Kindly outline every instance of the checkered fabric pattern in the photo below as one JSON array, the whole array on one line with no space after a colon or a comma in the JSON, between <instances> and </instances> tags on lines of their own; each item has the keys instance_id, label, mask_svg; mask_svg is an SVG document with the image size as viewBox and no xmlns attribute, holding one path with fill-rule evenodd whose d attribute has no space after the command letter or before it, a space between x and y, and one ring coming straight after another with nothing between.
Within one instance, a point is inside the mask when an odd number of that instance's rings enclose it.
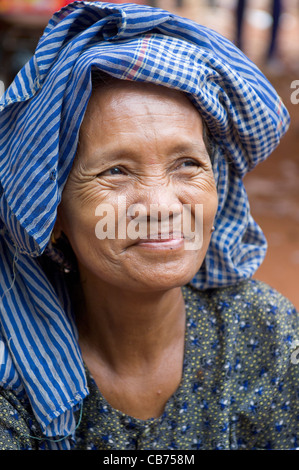
<instances>
[{"instance_id":1,"label":"checkered fabric pattern","mask_svg":"<svg viewBox=\"0 0 299 470\"><path fill-rule=\"evenodd\" d=\"M0 366L0 383L21 393L25 390L46 436L72 434L75 426L73 412L88 392L74 325L71 320L71 309L63 284L56 289L47 280L37 261L42 252L51 254L50 236L55 222L57 207L76 152L79 130L91 92L91 69L98 69L120 79L150 82L183 91L196 106L209 128L214 144L213 166L219 200L214 233L203 265L191 283L199 289L230 285L252 276L263 260L266 252L266 241L261 230L251 217L248 200L242 180L245 174L270 155L289 126L289 114L274 89L256 66L228 40L210 29L162 10L133 4L114 5L109 3L77 1L65 7L51 18L32 58L19 73L0 101L0 243L1 249L0 272L1 320L0 340L5 360ZM66 440L54 445L68 446Z\"/></svg>"}]
</instances>

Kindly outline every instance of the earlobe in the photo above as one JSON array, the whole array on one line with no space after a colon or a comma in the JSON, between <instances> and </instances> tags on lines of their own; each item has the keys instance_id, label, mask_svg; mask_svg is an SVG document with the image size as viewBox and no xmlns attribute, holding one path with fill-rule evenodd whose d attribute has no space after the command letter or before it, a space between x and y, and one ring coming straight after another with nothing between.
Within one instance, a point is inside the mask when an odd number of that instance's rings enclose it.
<instances>
[{"instance_id":1,"label":"earlobe","mask_svg":"<svg viewBox=\"0 0 299 470\"><path fill-rule=\"evenodd\" d=\"M56 244L58 240L61 236L62 231L57 229L56 228L55 226L54 228L51 235L51 240L52 244Z\"/></svg>"},{"instance_id":2,"label":"earlobe","mask_svg":"<svg viewBox=\"0 0 299 470\"><path fill-rule=\"evenodd\" d=\"M58 211L56 220L51 236L51 242L55 244L60 237L61 237L62 231L60 220L60 216Z\"/></svg>"}]
</instances>

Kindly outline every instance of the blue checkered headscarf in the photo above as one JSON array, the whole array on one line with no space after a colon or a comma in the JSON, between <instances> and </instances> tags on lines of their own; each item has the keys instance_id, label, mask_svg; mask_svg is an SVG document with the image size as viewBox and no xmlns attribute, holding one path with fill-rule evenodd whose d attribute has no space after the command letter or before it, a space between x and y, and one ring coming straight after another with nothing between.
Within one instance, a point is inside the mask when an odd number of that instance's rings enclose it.
<instances>
[{"instance_id":1,"label":"blue checkered headscarf","mask_svg":"<svg viewBox=\"0 0 299 470\"><path fill-rule=\"evenodd\" d=\"M199 289L226 286L251 277L265 257L266 243L263 233L251 217L247 195L242 181L245 174L270 155L287 129L289 122L288 113L274 89L255 65L227 39L207 28L159 9L131 4L116 5L108 3L77 1L65 7L51 18L32 58L19 73L0 101L0 231L0 271L1 321L0 342L5 360L0 365L0 384L21 394L26 391L37 418L46 436L67 435L73 432L75 425L73 411L88 393L82 361L76 338L76 329L72 322L71 307L63 283L55 289L47 279L36 260L43 253L53 254L50 238L56 217L57 207L76 152L79 130L91 92L91 70L98 69L119 79L148 82L183 91L195 105L207 125L213 141L213 167L219 201L214 233L203 265L191 283Z\"/></svg>"}]
</instances>

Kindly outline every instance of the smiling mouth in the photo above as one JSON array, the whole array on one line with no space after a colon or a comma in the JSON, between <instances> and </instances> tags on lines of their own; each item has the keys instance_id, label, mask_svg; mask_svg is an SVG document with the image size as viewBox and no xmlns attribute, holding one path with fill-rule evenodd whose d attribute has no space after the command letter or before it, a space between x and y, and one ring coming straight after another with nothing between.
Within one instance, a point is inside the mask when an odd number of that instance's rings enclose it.
<instances>
[{"instance_id":1,"label":"smiling mouth","mask_svg":"<svg viewBox=\"0 0 299 470\"><path fill-rule=\"evenodd\" d=\"M173 248L177 247L178 248L184 245L185 238L182 233L169 233L165 234L159 233L160 234L153 235L151 234L150 238L146 238L140 239L136 241L135 245L139 246L143 246L151 248Z\"/></svg>"},{"instance_id":2,"label":"smiling mouth","mask_svg":"<svg viewBox=\"0 0 299 470\"><path fill-rule=\"evenodd\" d=\"M150 238L143 238L138 240L137 242L142 242L140 243L147 242L153 242L161 243L166 241L175 240L180 240L185 238L183 233L178 233L180 232L172 233L166 232L164 233L150 234Z\"/></svg>"}]
</instances>

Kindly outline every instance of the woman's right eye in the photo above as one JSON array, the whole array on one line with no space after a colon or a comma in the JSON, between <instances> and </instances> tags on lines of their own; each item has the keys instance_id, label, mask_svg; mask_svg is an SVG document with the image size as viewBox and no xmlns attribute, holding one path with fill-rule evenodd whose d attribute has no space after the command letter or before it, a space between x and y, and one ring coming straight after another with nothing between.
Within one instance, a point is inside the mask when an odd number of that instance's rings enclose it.
<instances>
[{"instance_id":1,"label":"woman's right eye","mask_svg":"<svg viewBox=\"0 0 299 470\"><path fill-rule=\"evenodd\" d=\"M115 166L116 167L112 167L104 171L97 175L97 177L108 176L114 176L125 175L126 173L121 167Z\"/></svg>"}]
</instances>

